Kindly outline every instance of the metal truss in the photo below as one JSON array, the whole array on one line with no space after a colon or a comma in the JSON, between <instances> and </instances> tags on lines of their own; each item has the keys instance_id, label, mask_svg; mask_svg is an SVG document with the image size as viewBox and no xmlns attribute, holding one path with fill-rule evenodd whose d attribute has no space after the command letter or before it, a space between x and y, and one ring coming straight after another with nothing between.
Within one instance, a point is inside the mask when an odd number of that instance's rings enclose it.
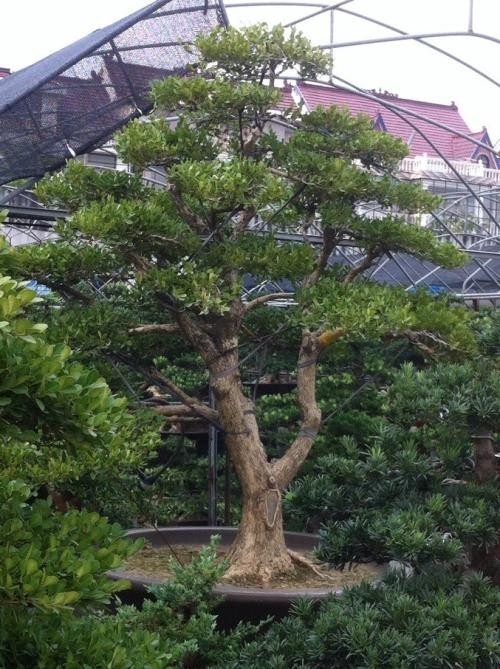
<instances>
[{"instance_id":1,"label":"metal truss","mask_svg":"<svg viewBox=\"0 0 500 669\"><path fill-rule=\"evenodd\" d=\"M448 292L475 304L484 302L496 304L500 297L500 188L487 183L475 182L463 176L416 123L417 119L452 133L496 155L500 154L482 142L433 119L406 108L400 102L380 98L351 82L337 76L332 71L329 82L321 82L322 86L332 86L353 92L362 97L373 100L404 120L413 131L425 138L445 164L454 181L461 186L462 192L444 195L441 205L424 224L431 228L439 238L452 241L470 255L470 262L465 268L453 271L443 269L403 254L393 254L381 258L368 274L373 279L413 290L422 287L435 292ZM431 40L447 37L465 37L500 45L500 38L474 30L475 9L474 0L470 0L468 22L465 30L418 33L409 33L396 26L356 11L352 5L357 0L344 0L331 4L285 0L276 2L232 2L225 5L218 3L202 6L217 9L222 13L221 23L228 23L225 8L233 12L240 8L275 7L273 6L304 8L304 15L287 23L287 26L301 25L318 16L328 14L330 21L330 42L318 46L329 51L332 57L335 49L407 41L413 41L428 48L474 73L496 88L500 88L500 82L488 73ZM43 209L24 191L0 191L0 207L7 205L9 226L15 244L23 240L41 241L53 235L50 229L53 221L64 216L65 212ZM392 35L370 39L335 42L333 38L333 21L338 12L388 30ZM347 243L337 249L331 259L331 263L342 263L355 266L362 256L359 250ZM274 234L279 240L304 242L304 235L276 229L258 220L254 225L256 234ZM264 283L247 287L248 298L259 293L282 290L282 286ZM322 240L320 224L309 231L307 241L312 244L320 244ZM425 187L431 181L445 180L443 176L431 173L420 176ZM97 53L102 56L115 54L111 40ZM177 9L169 9L156 10L155 16L179 13ZM197 12L202 8L201 4L182 7L184 12ZM158 43L154 45L143 44L136 48L154 46L172 46L172 42ZM131 51L137 47L132 42L120 50ZM403 174L399 174L400 179L408 178Z\"/></svg>"}]
</instances>

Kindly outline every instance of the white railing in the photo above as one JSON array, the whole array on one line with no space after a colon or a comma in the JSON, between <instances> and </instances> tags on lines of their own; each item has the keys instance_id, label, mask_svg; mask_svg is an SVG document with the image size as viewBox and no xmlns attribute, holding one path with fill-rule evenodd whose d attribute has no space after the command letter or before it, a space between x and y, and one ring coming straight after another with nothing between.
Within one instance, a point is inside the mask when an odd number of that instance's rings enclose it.
<instances>
[{"instance_id":1,"label":"white railing","mask_svg":"<svg viewBox=\"0 0 500 669\"><path fill-rule=\"evenodd\" d=\"M436 172L448 174L453 174L453 172L445 161L439 158L428 156L424 155L413 158L406 158L401 161L400 166L401 171L414 174L420 174L424 172ZM500 170L488 168L479 162L461 161L449 161L454 168L462 177L473 177L480 178L495 183L500 183Z\"/></svg>"}]
</instances>

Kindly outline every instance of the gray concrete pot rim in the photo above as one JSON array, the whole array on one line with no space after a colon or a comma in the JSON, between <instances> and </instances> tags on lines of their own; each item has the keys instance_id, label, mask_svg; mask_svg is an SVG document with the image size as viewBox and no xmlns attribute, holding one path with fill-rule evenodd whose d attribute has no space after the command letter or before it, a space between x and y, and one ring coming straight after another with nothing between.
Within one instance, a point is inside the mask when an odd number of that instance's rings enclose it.
<instances>
[{"instance_id":1,"label":"gray concrete pot rim","mask_svg":"<svg viewBox=\"0 0 500 669\"><path fill-rule=\"evenodd\" d=\"M265 588L248 586L218 585L213 588L214 594L235 602L289 602L300 598L317 599L323 599L329 596L338 595L343 592L343 588L326 587L312 588ZM149 539L166 534L175 546L175 539L180 536L192 535L192 541L182 539L182 544L199 544L208 540L201 538L219 534L223 545L229 543L223 539L232 539L236 533L238 528L230 527L219 527L202 526L198 527L174 527L140 528L129 530L125 534L131 539L144 537ZM139 592L144 591L150 586L162 584L165 580L147 576L141 577L129 575L125 572L117 570L107 572L108 577L114 580L125 579L130 581L132 589ZM308 544L307 549L312 550L317 544L320 536L316 535L294 532L285 532L285 537L287 544L301 545ZM374 581L382 579L383 567L380 574ZM160 540L155 545L162 545Z\"/></svg>"}]
</instances>

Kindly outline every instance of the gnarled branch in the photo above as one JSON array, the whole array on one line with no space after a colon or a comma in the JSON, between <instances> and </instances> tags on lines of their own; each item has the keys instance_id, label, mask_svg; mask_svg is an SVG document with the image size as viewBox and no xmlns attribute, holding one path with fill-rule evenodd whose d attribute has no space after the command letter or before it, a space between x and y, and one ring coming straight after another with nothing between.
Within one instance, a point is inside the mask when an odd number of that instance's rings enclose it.
<instances>
[{"instance_id":1,"label":"gnarled branch","mask_svg":"<svg viewBox=\"0 0 500 669\"><path fill-rule=\"evenodd\" d=\"M145 334L159 332L167 333L171 334L174 333L178 333L180 330L178 325L174 323L169 323L167 324L146 324L138 325L134 327L129 329L129 334Z\"/></svg>"},{"instance_id":2,"label":"gnarled branch","mask_svg":"<svg viewBox=\"0 0 500 669\"><path fill-rule=\"evenodd\" d=\"M135 268L138 273L142 275L151 269L152 265L151 262L144 257L134 251L130 250L126 250L123 255Z\"/></svg>"},{"instance_id":3,"label":"gnarled branch","mask_svg":"<svg viewBox=\"0 0 500 669\"><path fill-rule=\"evenodd\" d=\"M40 282L61 295L64 299L73 298L85 304L89 305L95 302L94 298L69 285L62 282L56 282L41 278Z\"/></svg>"},{"instance_id":4,"label":"gnarled branch","mask_svg":"<svg viewBox=\"0 0 500 669\"><path fill-rule=\"evenodd\" d=\"M370 267L375 261L381 255L382 251L379 247L374 247L368 251L366 255L356 266L351 269L345 277L343 282L347 284L352 282L359 275Z\"/></svg>"},{"instance_id":5,"label":"gnarled branch","mask_svg":"<svg viewBox=\"0 0 500 669\"><path fill-rule=\"evenodd\" d=\"M323 347L317 334L304 331L298 359L297 372L297 400L301 415L301 421L299 433L284 455L272 465L272 474L279 489L284 489L293 479L307 457L319 430L321 423L321 413L316 400L316 370L318 356Z\"/></svg>"},{"instance_id":6,"label":"gnarled branch","mask_svg":"<svg viewBox=\"0 0 500 669\"><path fill-rule=\"evenodd\" d=\"M309 288L316 284L320 278L327 265L328 260L334 249L337 244L338 240L335 229L327 228L323 232L323 244L314 269L304 280L304 288Z\"/></svg>"},{"instance_id":7,"label":"gnarled branch","mask_svg":"<svg viewBox=\"0 0 500 669\"><path fill-rule=\"evenodd\" d=\"M253 206L248 208L241 211L239 218L235 226L233 238L237 238L247 230L248 225L251 221L256 215L256 210Z\"/></svg>"},{"instance_id":8,"label":"gnarled branch","mask_svg":"<svg viewBox=\"0 0 500 669\"><path fill-rule=\"evenodd\" d=\"M193 212L183 200L180 190L175 184L171 183L169 187L169 191L173 201L186 224L195 232L199 234L203 233L207 229L202 219Z\"/></svg>"}]
</instances>

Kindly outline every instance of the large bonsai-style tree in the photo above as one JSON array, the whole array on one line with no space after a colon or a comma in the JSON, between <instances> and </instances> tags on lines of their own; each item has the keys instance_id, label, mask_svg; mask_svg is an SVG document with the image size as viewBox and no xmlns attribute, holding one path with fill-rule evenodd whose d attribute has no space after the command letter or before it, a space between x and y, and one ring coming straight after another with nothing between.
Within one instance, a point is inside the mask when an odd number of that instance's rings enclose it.
<instances>
[{"instance_id":1,"label":"large bonsai-style tree","mask_svg":"<svg viewBox=\"0 0 500 669\"><path fill-rule=\"evenodd\" d=\"M416 185L397 180L398 163L408 152L403 142L373 129L368 117L352 118L345 109L286 109L279 78L293 70L299 77L313 79L326 73L327 58L298 33L258 25L245 30L221 29L197 39L198 65L185 77L172 77L153 85L155 110L147 121L132 122L116 139L121 158L135 166L135 175L93 172L76 162L39 186L40 196L68 207L72 215L58 226L58 241L17 251L18 270L59 292L68 301L78 300L82 311L95 309L96 296L119 306L131 300L144 304L144 314L156 309L154 323L128 323L136 338L155 332L164 338L181 336L205 363L216 407L209 407L152 366L138 369L166 395L181 401L189 410L218 426L242 488L242 515L238 535L231 550L228 578L267 582L274 574L293 570L296 557L285 548L280 498L306 459L322 423L315 389L318 361L325 348L341 337L386 336L403 333L424 346L464 346L460 311L421 293L413 295L366 281L363 275L383 254L402 251L446 266L460 265L464 258L453 246L437 243L430 231L409 221L435 208L436 199ZM240 379L240 345L248 316L280 299L290 300L290 307L281 311L283 324L302 328L296 360L296 398L301 416L295 436L279 458L271 460L266 453L252 402ZM364 252L358 263L343 270L328 261L345 242ZM159 166L166 171L168 186L158 191L143 184L140 174L149 166ZM243 290L248 277L283 287L247 300ZM311 225L320 224L324 232L319 247L309 242ZM303 242L278 240L276 230L303 234ZM286 142L277 137L285 129Z\"/></svg>"}]
</instances>

